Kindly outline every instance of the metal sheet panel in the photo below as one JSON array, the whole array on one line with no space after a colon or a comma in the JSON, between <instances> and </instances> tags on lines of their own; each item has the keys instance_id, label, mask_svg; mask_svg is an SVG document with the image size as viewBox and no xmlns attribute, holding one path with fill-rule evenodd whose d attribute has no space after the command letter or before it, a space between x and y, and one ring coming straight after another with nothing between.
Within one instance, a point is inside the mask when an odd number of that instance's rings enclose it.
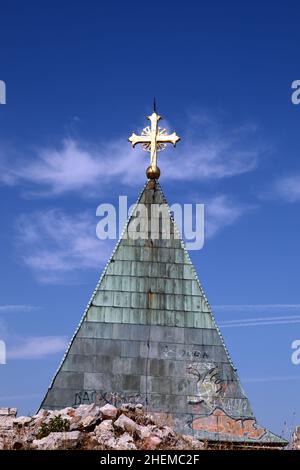
<instances>
[{"instance_id":1,"label":"metal sheet panel","mask_svg":"<svg viewBox=\"0 0 300 470\"><path fill-rule=\"evenodd\" d=\"M95 402L101 404L109 402L119 405L125 402L143 403L150 411L171 415L177 430L201 438L206 437L219 440L219 436L238 441L265 442L270 440L282 442L279 438L257 424L219 331L214 321L212 313L189 257L181 241L174 237L174 226L171 220L171 236L169 240L158 239L162 232L161 227L157 229L157 233L145 240L126 238L120 240L107 266L43 402L41 407L53 409ZM146 185L139 202L146 202L150 211L154 203L161 204L165 202L160 186ZM166 221L169 217L167 210L163 216Z\"/></svg>"}]
</instances>

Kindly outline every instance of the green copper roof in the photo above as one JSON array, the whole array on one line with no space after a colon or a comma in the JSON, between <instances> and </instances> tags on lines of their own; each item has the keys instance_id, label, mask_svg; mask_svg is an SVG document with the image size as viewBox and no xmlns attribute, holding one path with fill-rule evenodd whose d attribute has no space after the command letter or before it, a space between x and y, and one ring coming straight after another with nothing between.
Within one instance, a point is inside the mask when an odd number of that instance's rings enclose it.
<instances>
[{"instance_id":1,"label":"green copper roof","mask_svg":"<svg viewBox=\"0 0 300 470\"><path fill-rule=\"evenodd\" d=\"M93 402L104 403L141 402L150 410L169 417L180 432L211 440L229 440L241 442L285 444L283 440L257 424L248 400L243 390L192 263L176 229L170 213L163 215L171 221L171 236L169 240L151 237L135 240L127 236L130 224L137 212L137 205L106 266L43 402L41 407L53 409ZM145 186L138 200L151 210L152 204L167 204L159 183L150 180Z\"/></svg>"}]
</instances>

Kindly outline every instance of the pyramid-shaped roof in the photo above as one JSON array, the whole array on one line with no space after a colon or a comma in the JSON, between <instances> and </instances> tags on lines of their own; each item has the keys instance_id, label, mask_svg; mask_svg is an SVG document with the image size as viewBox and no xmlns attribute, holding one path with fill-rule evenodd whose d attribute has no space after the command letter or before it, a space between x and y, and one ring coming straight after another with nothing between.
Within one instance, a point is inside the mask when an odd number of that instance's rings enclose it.
<instances>
[{"instance_id":1,"label":"pyramid-shaped roof","mask_svg":"<svg viewBox=\"0 0 300 470\"><path fill-rule=\"evenodd\" d=\"M148 180L118 242L107 264L55 376L42 403L41 408L56 409L95 402L101 404L107 403L120 404L126 402L142 403L149 411L157 413L172 422L177 430L186 434L192 434L200 439L245 442L259 444L286 444L283 440L257 424L248 400L244 392L192 263L182 241L169 211L163 215L170 223L170 239L162 238L162 224L159 224L159 238L150 233L145 239L133 239L130 235L131 224L137 215L138 204L144 204L149 213L152 206L156 204L168 206L160 186L156 180Z\"/></svg>"}]
</instances>

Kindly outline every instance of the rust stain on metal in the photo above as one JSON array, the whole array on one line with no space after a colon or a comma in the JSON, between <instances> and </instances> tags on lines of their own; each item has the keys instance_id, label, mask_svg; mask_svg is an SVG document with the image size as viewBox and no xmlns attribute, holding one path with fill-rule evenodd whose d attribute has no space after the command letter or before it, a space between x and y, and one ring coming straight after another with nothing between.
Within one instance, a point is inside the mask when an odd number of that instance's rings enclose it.
<instances>
[{"instance_id":1,"label":"rust stain on metal","mask_svg":"<svg viewBox=\"0 0 300 470\"><path fill-rule=\"evenodd\" d=\"M151 308L151 304L154 297L154 292L153 294L150 288L147 295L148 295L148 307Z\"/></svg>"},{"instance_id":2,"label":"rust stain on metal","mask_svg":"<svg viewBox=\"0 0 300 470\"><path fill-rule=\"evenodd\" d=\"M156 181L157 180L153 179L149 181L147 185L147 189L150 189L151 190L156 188Z\"/></svg>"}]
</instances>

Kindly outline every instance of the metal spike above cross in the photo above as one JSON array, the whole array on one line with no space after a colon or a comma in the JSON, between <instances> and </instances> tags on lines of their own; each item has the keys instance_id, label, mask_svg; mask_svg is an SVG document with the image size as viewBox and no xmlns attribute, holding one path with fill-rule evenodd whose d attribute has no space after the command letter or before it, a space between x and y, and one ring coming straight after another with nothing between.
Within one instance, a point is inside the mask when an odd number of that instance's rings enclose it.
<instances>
[{"instance_id":1,"label":"metal spike above cross","mask_svg":"<svg viewBox=\"0 0 300 470\"><path fill-rule=\"evenodd\" d=\"M141 133L141 135L136 135L134 132L128 139L131 143L134 148L136 144L141 144L144 150L150 152L150 166L146 169L146 174L149 179L158 179L160 175L160 170L157 165L157 152L166 149L167 143L171 143L175 147L180 138L175 132L168 134L165 128L160 128L158 125L158 121L162 118L157 113L155 109L152 114L147 117L151 122L151 126L145 127Z\"/></svg>"}]
</instances>

